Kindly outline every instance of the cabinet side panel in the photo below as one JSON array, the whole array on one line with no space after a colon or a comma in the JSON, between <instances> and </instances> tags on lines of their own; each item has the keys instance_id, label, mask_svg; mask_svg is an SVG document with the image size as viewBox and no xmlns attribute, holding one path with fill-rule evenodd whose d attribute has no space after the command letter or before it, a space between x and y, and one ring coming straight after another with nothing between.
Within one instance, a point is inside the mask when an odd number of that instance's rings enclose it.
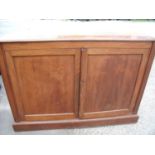
<instances>
[{"instance_id":1,"label":"cabinet side panel","mask_svg":"<svg viewBox=\"0 0 155 155\"><path fill-rule=\"evenodd\" d=\"M149 59L148 57L147 65L145 69L145 75L144 73L142 84L140 89L138 98L137 99L136 104L134 108L134 113L136 114L138 110L140 102L141 102L142 96L144 92L145 87L147 82L147 78L148 79L152 64L154 59L155 53L155 42L152 43L152 48L150 50Z\"/></svg>"},{"instance_id":2,"label":"cabinet side panel","mask_svg":"<svg viewBox=\"0 0 155 155\"><path fill-rule=\"evenodd\" d=\"M7 96L9 101L9 103L11 107L11 109L13 113L14 120L18 122L20 119L19 114L18 116L17 105L16 106L14 96L13 92L12 87L9 76L7 67L6 62L5 56L5 52L3 48L3 46L4 45L0 44L0 61L1 71L2 77L6 91Z\"/></svg>"}]
</instances>

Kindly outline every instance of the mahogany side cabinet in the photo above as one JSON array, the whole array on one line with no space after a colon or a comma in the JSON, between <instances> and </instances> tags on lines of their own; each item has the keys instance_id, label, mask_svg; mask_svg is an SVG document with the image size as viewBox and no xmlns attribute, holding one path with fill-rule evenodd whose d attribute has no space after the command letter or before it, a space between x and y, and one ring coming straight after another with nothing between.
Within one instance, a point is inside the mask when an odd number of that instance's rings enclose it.
<instances>
[{"instance_id":1,"label":"mahogany side cabinet","mask_svg":"<svg viewBox=\"0 0 155 155\"><path fill-rule=\"evenodd\" d=\"M138 118L137 112L147 80L152 63L155 51L155 46L154 42L148 41L52 41L46 42L38 42L4 43L0 43L0 63L2 75L8 97L14 118L15 122L13 125L15 131L48 129L59 128L85 127L92 126L131 123L136 122Z\"/></svg>"}]
</instances>

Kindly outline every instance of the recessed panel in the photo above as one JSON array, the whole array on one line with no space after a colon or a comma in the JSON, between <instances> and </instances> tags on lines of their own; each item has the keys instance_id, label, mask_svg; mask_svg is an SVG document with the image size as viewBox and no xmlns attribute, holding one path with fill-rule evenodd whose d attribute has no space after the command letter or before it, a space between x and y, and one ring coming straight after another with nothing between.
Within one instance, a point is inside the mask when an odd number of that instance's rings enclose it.
<instances>
[{"instance_id":1,"label":"recessed panel","mask_svg":"<svg viewBox=\"0 0 155 155\"><path fill-rule=\"evenodd\" d=\"M23 105L25 114L37 114L66 113L71 113L75 111L74 104L74 56L36 56L32 57L18 57L14 58L14 62L18 80L19 84L19 88L21 92Z\"/></svg>"},{"instance_id":2,"label":"recessed panel","mask_svg":"<svg viewBox=\"0 0 155 155\"><path fill-rule=\"evenodd\" d=\"M84 111L87 112L92 112L107 111L124 109L128 109L130 104L134 89L138 72L139 70L141 59L141 55L89 55L88 58L88 66L86 88L86 103L88 104L84 104Z\"/></svg>"}]
</instances>

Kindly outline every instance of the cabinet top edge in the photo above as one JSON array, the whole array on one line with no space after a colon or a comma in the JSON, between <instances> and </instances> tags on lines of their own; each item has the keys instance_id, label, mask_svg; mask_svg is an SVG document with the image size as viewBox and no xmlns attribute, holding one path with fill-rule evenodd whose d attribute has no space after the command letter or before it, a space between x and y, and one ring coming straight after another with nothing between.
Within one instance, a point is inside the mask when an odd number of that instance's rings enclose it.
<instances>
[{"instance_id":1,"label":"cabinet top edge","mask_svg":"<svg viewBox=\"0 0 155 155\"><path fill-rule=\"evenodd\" d=\"M61 49L70 48L127 48L144 49L150 49L152 46L152 42L141 42L137 41L133 42L123 41L124 42L118 41L110 41L106 42L106 41L101 42L95 41L91 42L93 41L82 42L84 41L70 42L64 42L65 41L61 42L27 42L7 43L3 43L2 45L4 50L30 50L35 49L33 50L44 49L44 50L47 49L63 48Z\"/></svg>"},{"instance_id":2,"label":"cabinet top edge","mask_svg":"<svg viewBox=\"0 0 155 155\"><path fill-rule=\"evenodd\" d=\"M154 29L155 25L155 22L142 22L120 21L114 21L80 22L66 21L44 20L34 20L18 21L0 20L0 41L1 43L6 42L32 42L55 41L155 41L155 33Z\"/></svg>"}]
</instances>

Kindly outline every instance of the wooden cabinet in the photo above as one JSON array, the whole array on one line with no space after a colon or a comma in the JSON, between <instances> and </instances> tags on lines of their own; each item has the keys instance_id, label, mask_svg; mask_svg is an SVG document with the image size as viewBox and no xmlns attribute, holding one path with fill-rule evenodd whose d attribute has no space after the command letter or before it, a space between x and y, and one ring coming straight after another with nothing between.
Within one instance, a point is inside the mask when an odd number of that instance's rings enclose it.
<instances>
[{"instance_id":1,"label":"wooden cabinet","mask_svg":"<svg viewBox=\"0 0 155 155\"><path fill-rule=\"evenodd\" d=\"M55 128L77 127L84 126L104 125L136 122L138 118L137 111L142 95L153 59L154 53L154 44L151 42L95 42L80 41L69 42L53 42L19 43L3 43L0 55L0 60L2 69L2 73L5 85L15 121L14 128L16 130L29 130Z\"/></svg>"}]
</instances>

